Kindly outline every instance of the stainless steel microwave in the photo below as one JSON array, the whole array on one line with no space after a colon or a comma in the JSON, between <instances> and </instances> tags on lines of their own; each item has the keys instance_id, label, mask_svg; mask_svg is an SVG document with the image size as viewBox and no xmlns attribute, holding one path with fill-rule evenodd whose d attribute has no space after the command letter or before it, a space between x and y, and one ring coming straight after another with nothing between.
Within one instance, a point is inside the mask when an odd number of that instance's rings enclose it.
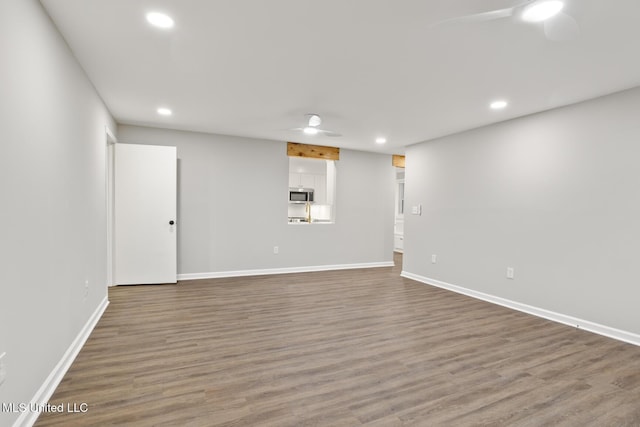
<instances>
[{"instance_id":1,"label":"stainless steel microwave","mask_svg":"<svg viewBox=\"0 0 640 427\"><path fill-rule=\"evenodd\" d=\"M313 203L314 201L314 189L306 188L289 188L289 202L292 203L308 203L306 202Z\"/></svg>"}]
</instances>

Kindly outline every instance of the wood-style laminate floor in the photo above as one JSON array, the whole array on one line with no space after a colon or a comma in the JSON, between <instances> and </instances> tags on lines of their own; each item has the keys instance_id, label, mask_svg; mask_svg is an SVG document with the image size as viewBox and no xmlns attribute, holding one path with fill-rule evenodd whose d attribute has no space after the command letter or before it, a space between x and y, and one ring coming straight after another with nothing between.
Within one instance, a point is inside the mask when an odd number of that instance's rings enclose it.
<instances>
[{"instance_id":1,"label":"wood-style laminate floor","mask_svg":"<svg viewBox=\"0 0 640 427\"><path fill-rule=\"evenodd\" d=\"M399 267L182 282L178 285L119 287L108 290L111 304L54 395L51 403L88 403L87 413L42 414L36 426L439 426L640 426L640 348L399 277Z\"/></svg>"}]
</instances>

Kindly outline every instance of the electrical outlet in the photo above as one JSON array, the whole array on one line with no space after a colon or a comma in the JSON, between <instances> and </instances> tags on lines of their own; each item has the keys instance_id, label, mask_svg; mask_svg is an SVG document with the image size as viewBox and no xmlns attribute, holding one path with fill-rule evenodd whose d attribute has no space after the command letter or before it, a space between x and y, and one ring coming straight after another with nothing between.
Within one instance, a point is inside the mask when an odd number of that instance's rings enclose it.
<instances>
[{"instance_id":1,"label":"electrical outlet","mask_svg":"<svg viewBox=\"0 0 640 427\"><path fill-rule=\"evenodd\" d=\"M89 280L85 280L85 290L84 297L87 298L89 293Z\"/></svg>"},{"instance_id":2,"label":"electrical outlet","mask_svg":"<svg viewBox=\"0 0 640 427\"><path fill-rule=\"evenodd\" d=\"M0 386L5 381L6 375L6 369L5 367L3 358L5 357L6 353L7 352L2 352L4 353L0 354Z\"/></svg>"},{"instance_id":3,"label":"electrical outlet","mask_svg":"<svg viewBox=\"0 0 640 427\"><path fill-rule=\"evenodd\" d=\"M431 257L431 262L435 264L437 261L437 256L436 254L432 254Z\"/></svg>"},{"instance_id":4,"label":"electrical outlet","mask_svg":"<svg viewBox=\"0 0 640 427\"><path fill-rule=\"evenodd\" d=\"M510 267L507 267L506 276L509 279L514 279L514 268Z\"/></svg>"},{"instance_id":5,"label":"electrical outlet","mask_svg":"<svg viewBox=\"0 0 640 427\"><path fill-rule=\"evenodd\" d=\"M273 253L275 254L279 254L279 248L278 246L274 246L273 249Z\"/></svg>"}]
</instances>

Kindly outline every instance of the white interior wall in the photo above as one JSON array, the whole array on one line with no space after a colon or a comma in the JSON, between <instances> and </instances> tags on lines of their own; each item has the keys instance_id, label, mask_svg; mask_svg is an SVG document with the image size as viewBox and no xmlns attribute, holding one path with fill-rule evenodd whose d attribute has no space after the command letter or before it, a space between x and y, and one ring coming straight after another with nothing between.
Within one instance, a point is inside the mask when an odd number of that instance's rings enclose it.
<instances>
[{"instance_id":1,"label":"white interior wall","mask_svg":"<svg viewBox=\"0 0 640 427\"><path fill-rule=\"evenodd\" d=\"M640 252L640 199L639 195L640 169L637 164L640 157L640 89L633 90L415 145L406 150L406 197L404 270L411 274L573 317L634 334L640 334L640 320L637 303L640 299L640 288L637 284L637 256ZM423 205L422 216L410 214L411 206ZM514 281L506 278L507 266L515 269ZM437 263L431 263L431 254L437 254Z\"/></svg>"},{"instance_id":2,"label":"white interior wall","mask_svg":"<svg viewBox=\"0 0 640 427\"><path fill-rule=\"evenodd\" d=\"M0 354L5 351L6 382L0 386L0 402L29 403L93 314L106 301L105 143L105 125L115 130L115 124L83 71L39 3L34 0L3 0L0 5L0 136L2 153L0 157L0 184L2 236L0 240ZM15 422L19 414L0 411L0 425L7 426Z\"/></svg>"},{"instance_id":3,"label":"white interior wall","mask_svg":"<svg viewBox=\"0 0 640 427\"><path fill-rule=\"evenodd\" d=\"M285 142L280 142L133 126L121 125L118 129L119 142L177 146L179 162L178 245L178 275L321 266L392 262L393 224L394 170L388 155L342 150L337 166L336 224L291 225L287 223L289 164ZM278 246L279 254L273 254L273 246Z\"/></svg>"}]
</instances>

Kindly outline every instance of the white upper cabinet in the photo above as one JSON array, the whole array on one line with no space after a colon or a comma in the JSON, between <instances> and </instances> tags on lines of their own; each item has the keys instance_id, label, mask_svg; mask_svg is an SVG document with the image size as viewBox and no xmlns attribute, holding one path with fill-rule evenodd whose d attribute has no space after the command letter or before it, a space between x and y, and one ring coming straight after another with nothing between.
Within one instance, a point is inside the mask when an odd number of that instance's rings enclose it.
<instances>
[{"instance_id":1,"label":"white upper cabinet","mask_svg":"<svg viewBox=\"0 0 640 427\"><path fill-rule=\"evenodd\" d=\"M299 188L298 187L314 189L314 202L317 204L326 204L326 191L327 185L326 181L327 179L326 175L314 174L290 173L289 176L289 187Z\"/></svg>"},{"instance_id":2,"label":"white upper cabinet","mask_svg":"<svg viewBox=\"0 0 640 427\"><path fill-rule=\"evenodd\" d=\"M311 174L307 174L303 173L300 178L302 187L305 188L310 188L315 189L315 175Z\"/></svg>"},{"instance_id":3,"label":"white upper cabinet","mask_svg":"<svg viewBox=\"0 0 640 427\"><path fill-rule=\"evenodd\" d=\"M313 187L315 191L314 194L314 200L316 204L327 204L326 197L327 179L326 175L314 175L314 185Z\"/></svg>"}]
</instances>

